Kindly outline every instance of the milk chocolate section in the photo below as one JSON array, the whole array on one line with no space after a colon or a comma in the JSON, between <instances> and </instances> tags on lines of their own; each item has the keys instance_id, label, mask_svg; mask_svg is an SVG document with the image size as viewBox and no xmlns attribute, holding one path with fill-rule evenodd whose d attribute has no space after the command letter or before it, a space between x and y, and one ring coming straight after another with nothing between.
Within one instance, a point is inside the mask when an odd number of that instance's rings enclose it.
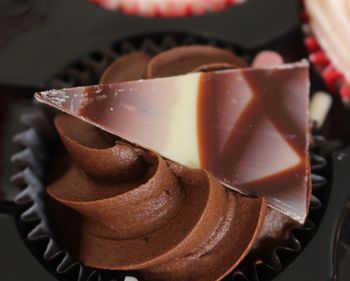
<instances>
[{"instance_id":1,"label":"milk chocolate section","mask_svg":"<svg viewBox=\"0 0 350 281\"><path fill-rule=\"evenodd\" d=\"M191 73L186 75L105 85L82 87L37 93L36 98L111 133L144 147L158 152L164 157L192 168L203 168L208 170L227 186L249 195L265 197L270 205L302 223L306 218L309 170L308 155L308 96L309 92L308 65L305 61L299 63L257 68L235 69L201 73Z\"/></svg>"}]
</instances>

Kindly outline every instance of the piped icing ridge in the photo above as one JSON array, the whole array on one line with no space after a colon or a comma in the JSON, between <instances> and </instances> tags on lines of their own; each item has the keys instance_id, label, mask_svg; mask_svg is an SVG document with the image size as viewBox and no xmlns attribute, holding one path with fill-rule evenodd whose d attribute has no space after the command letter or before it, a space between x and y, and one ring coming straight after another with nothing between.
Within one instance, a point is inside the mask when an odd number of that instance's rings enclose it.
<instances>
[{"instance_id":1,"label":"piped icing ridge","mask_svg":"<svg viewBox=\"0 0 350 281\"><path fill-rule=\"evenodd\" d=\"M83 217L83 221L77 256L85 264L97 268L135 270L137 275L146 280L215 280L222 277L238 265L252 249L254 254L249 257L254 259L262 253L257 249L267 236L278 239L291 229L276 228L263 224L267 214L276 213L266 207L265 200L245 197L222 187L212 175L202 170L189 169L165 160L158 155L122 141L76 119L59 114L55 120L56 127L64 144L72 159L65 173L49 185L48 192L56 201L72 209ZM141 54L124 56L122 62L115 61L117 68L123 68L130 64L140 64L138 72L137 67L125 77L121 78L118 70L113 73L112 64L101 79L104 84L120 79L133 80L147 77L147 69L150 58ZM217 67L217 62L209 61L192 62L191 70ZM295 223L280 213L281 222L289 221L294 227ZM236 67L226 62L219 62L227 67ZM209 47L196 46L204 49Z\"/></svg>"}]
</instances>

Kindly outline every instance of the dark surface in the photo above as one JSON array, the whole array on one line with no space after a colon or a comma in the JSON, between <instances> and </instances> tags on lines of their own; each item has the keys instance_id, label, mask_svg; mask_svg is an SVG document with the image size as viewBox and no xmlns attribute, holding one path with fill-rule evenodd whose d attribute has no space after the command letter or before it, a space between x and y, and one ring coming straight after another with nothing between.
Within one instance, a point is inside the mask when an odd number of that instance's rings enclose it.
<instances>
[{"instance_id":1,"label":"dark surface","mask_svg":"<svg viewBox=\"0 0 350 281\"><path fill-rule=\"evenodd\" d=\"M25 281L29 280L46 281L55 280L39 263L36 259L34 259L19 235L14 222L12 218L4 215L0 215L0 228L1 232L0 249L1 247L0 256L0 260L1 264L0 269L0 281Z\"/></svg>"},{"instance_id":2,"label":"dark surface","mask_svg":"<svg viewBox=\"0 0 350 281\"><path fill-rule=\"evenodd\" d=\"M100 47L108 45L112 42L128 36L151 33L173 31L194 33L226 40L240 45L247 48L253 48L260 46L282 34L298 23L296 0L290 0L279 1L273 0L251 0L247 3L216 14L210 14L200 17L191 17L184 19L152 19L127 16L119 13L104 10L95 5L88 4L86 0L51 0L49 5L40 5L44 0L28 0L23 2L37 3L42 9L33 9L36 13L41 15L39 23L34 15L24 32L17 32L16 21L12 27L7 27L6 30L13 29L12 37L0 48L0 83L6 83L15 85L34 86L40 85L72 61ZM1 0L6 2L11 0Z\"/></svg>"},{"instance_id":3,"label":"dark surface","mask_svg":"<svg viewBox=\"0 0 350 281\"><path fill-rule=\"evenodd\" d=\"M350 148L334 154L332 161L333 165L333 182L328 204L326 211L314 237L302 253L298 257L276 280L284 281L295 280L305 281L314 280L324 280L341 281L350 280L350 255L348 251L350 244L350 238L349 234L350 226L350 214L349 210L350 194L349 172L350 170ZM345 220L339 219L341 213ZM336 274L338 279L333 279ZM333 257L336 252L337 256Z\"/></svg>"},{"instance_id":4,"label":"dark surface","mask_svg":"<svg viewBox=\"0 0 350 281\"><path fill-rule=\"evenodd\" d=\"M14 173L9 158L17 148L10 141L15 132L21 130L17 121L22 112L32 109L30 98L21 98L31 94L34 88L40 88L46 81L71 62L97 49L108 45L127 36L158 32L173 31L180 33L188 32L220 39L237 44L247 49L255 49L266 45L278 50L289 60L299 59L305 55L301 40L300 30L298 26L298 0L250 0L247 4L216 14L211 14L201 17L193 17L182 20L155 20L124 16L118 13L103 10L83 0L29 0L23 1L1 0L0 7L0 90L3 98L0 104L0 173L0 200L11 200L18 191L9 181L9 176ZM296 260L274 280L279 281L322 281L331 280L332 249L336 234L336 226L345 205L350 200L350 186L349 182L350 158L344 154L334 155L334 182L327 210L314 238ZM30 280L47 281L54 280L32 256L19 236L11 216L0 215L0 281L19 281ZM344 141L344 135L350 135L346 125L349 115L338 102L329 121L332 135ZM340 272L338 281L350 281L350 254L345 249L338 254ZM1 201L0 206L0 213L10 213L13 206L9 201ZM345 229L340 235L349 248L349 218L345 223Z\"/></svg>"}]
</instances>

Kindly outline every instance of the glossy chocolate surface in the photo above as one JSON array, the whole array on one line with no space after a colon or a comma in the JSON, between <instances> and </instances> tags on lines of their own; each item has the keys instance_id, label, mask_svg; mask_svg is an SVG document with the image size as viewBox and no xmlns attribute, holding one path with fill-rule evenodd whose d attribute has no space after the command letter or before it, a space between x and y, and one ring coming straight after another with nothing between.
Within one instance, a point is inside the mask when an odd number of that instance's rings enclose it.
<instances>
[{"instance_id":1,"label":"glossy chocolate surface","mask_svg":"<svg viewBox=\"0 0 350 281\"><path fill-rule=\"evenodd\" d=\"M291 70L285 69L278 69L271 71L258 70L242 72L242 77L231 75L230 72L218 73L209 73L201 78L201 93L199 101L199 133L200 163L225 183L253 195L265 196L273 206L275 202L279 209L284 209L275 198L295 208L291 216L295 215L303 217L306 213L309 166L307 133L308 127L307 115L308 99L308 88L307 67ZM212 123L216 125L216 130L210 130ZM300 108L298 114L293 108ZM232 128L224 129L228 126Z\"/></svg>"},{"instance_id":2,"label":"glossy chocolate surface","mask_svg":"<svg viewBox=\"0 0 350 281\"><path fill-rule=\"evenodd\" d=\"M63 204L52 203L50 208L55 231L63 245L86 264L102 268L137 269L135 274L142 279L186 280L193 278L204 280L213 280L233 269L249 254L248 260L261 258L265 258L265 241L273 239L278 246L288 236L290 225L295 226L296 222L282 214L269 208L265 218L264 203L259 200L242 197L238 194L225 189L210 175L198 170L189 169L171 162L166 162L158 156L126 143L77 119L66 116L57 116L55 122L57 129L65 146L74 161L67 159L61 151L57 151L58 160L53 171L56 173L48 190L51 196ZM208 186L210 191L200 219L189 234L180 225L191 227L196 215L202 207L200 202L206 197ZM79 227L68 230L58 221L62 215L73 225ZM110 74L113 65L121 65L118 60L105 71ZM122 61L131 59L133 54L119 59ZM167 248L167 254L156 257ZM241 225L245 221L249 221L249 227ZM167 238L159 240L158 233ZM127 243L122 241L126 238L132 239ZM194 69L203 67L198 65L193 65ZM140 78L138 73L134 72L135 78ZM186 236L181 243L175 242ZM188 250L191 254L182 256ZM141 255L140 246L144 249ZM271 225L271 217L275 223ZM112 72L119 77L118 72ZM177 226L172 231L172 225ZM71 210L62 206L67 205ZM78 245L73 241L80 241ZM179 180L174 182L174 177ZM113 76L108 77L113 80Z\"/></svg>"},{"instance_id":3,"label":"glossy chocolate surface","mask_svg":"<svg viewBox=\"0 0 350 281\"><path fill-rule=\"evenodd\" d=\"M48 91L35 94L37 99L75 116L124 139L160 153L164 157L192 168L204 168L208 170L229 187L250 195L266 197L269 204L302 223L306 216L310 190L308 186L309 169L308 156L308 96L309 92L308 65L304 62L294 64L256 68L237 69L200 73L131 82Z\"/></svg>"}]
</instances>

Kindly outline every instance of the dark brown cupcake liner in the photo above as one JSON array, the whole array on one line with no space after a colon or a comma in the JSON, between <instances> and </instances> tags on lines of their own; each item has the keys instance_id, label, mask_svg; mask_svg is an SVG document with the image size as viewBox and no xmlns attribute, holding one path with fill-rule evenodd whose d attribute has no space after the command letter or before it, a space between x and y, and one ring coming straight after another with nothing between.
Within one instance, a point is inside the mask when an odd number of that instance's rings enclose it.
<instances>
[{"instance_id":1,"label":"dark brown cupcake liner","mask_svg":"<svg viewBox=\"0 0 350 281\"><path fill-rule=\"evenodd\" d=\"M13 176L12 182L24 188L17 197L16 202L20 207L15 217L19 231L34 256L54 275L60 280L84 281L101 280L124 280L125 272L100 270L87 267L72 258L67 251L59 246L55 241L55 237L50 228L50 222L46 215L45 183L47 168L51 155L59 140L50 120L51 111L46 108L42 108L33 114L22 116L21 121L28 127L25 131L18 134L14 137L14 142L23 148L11 160L20 168L20 172ZM326 144L322 137L315 136L311 154L313 194L311 198L310 211L306 223L301 227L290 232L288 243L270 250L271 254L268 260L259 260L245 264L245 261L228 276L224 280L268 281L280 272L294 259L310 240L322 216L325 203L325 199L318 196L325 191L327 175L322 172L327 163L323 157L317 153ZM177 34L173 36L151 36L141 40L137 37L97 51L91 55L66 68L61 74L47 83L47 88L59 88L93 84L97 83L104 69L114 60L120 56L137 50L153 54L178 46L197 44L213 45L223 47L231 50L250 59L253 54L245 53L239 48L213 40L187 35ZM126 275L133 275L129 271Z\"/></svg>"}]
</instances>

